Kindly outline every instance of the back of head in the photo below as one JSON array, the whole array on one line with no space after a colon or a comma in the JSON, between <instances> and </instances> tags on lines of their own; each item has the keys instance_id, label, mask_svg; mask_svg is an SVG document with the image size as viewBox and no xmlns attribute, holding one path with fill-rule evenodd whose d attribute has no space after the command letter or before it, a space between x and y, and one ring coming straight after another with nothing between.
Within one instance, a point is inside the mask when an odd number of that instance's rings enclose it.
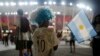
<instances>
[{"instance_id":1,"label":"back of head","mask_svg":"<svg viewBox=\"0 0 100 56\"><path fill-rule=\"evenodd\" d=\"M94 26L99 23L100 23L100 14L99 14L95 16L92 23L93 23L93 27Z\"/></svg>"},{"instance_id":2,"label":"back of head","mask_svg":"<svg viewBox=\"0 0 100 56\"><path fill-rule=\"evenodd\" d=\"M23 10L22 9L18 9L17 11L18 15L22 16L23 14Z\"/></svg>"},{"instance_id":3,"label":"back of head","mask_svg":"<svg viewBox=\"0 0 100 56\"><path fill-rule=\"evenodd\" d=\"M33 23L34 23L35 20L36 24L37 22L39 26L42 25L46 24L44 23L50 22L48 21L54 17L54 16L51 10L50 9L50 8L45 7L41 7L39 8L33 12L32 13L30 16L30 22Z\"/></svg>"},{"instance_id":4,"label":"back of head","mask_svg":"<svg viewBox=\"0 0 100 56\"><path fill-rule=\"evenodd\" d=\"M99 14L95 16L93 21L93 25L96 31L98 36L100 36L100 14Z\"/></svg>"}]
</instances>

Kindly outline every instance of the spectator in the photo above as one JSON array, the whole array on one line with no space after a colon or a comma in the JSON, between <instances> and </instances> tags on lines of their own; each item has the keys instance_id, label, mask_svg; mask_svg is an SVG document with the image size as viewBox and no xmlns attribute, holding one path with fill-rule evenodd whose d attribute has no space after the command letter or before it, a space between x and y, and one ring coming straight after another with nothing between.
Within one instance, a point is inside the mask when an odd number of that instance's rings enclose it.
<instances>
[{"instance_id":1,"label":"spectator","mask_svg":"<svg viewBox=\"0 0 100 56\"><path fill-rule=\"evenodd\" d=\"M75 53L75 38L72 32L71 32L70 36L71 34L70 43L70 51L71 53Z\"/></svg>"},{"instance_id":2,"label":"spectator","mask_svg":"<svg viewBox=\"0 0 100 56\"><path fill-rule=\"evenodd\" d=\"M17 29L17 38L18 36L16 43L16 49L19 50L19 56L23 56L23 53L24 49L27 49L27 43L29 39L29 30L30 32L29 22L27 18L23 16L23 10L21 9L20 8L17 12L19 16L19 17L16 22L18 28Z\"/></svg>"},{"instance_id":3,"label":"spectator","mask_svg":"<svg viewBox=\"0 0 100 56\"><path fill-rule=\"evenodd\" d=\"M33 23L35 21L38 25L40 27L36 28L36 30L34 32L32 39L33 40L34 48L33 48L35 52L34 54L33 52L34 56L53 56L53 53L55 52L53 52L55 48L53 47L56 47L58 44L58 40L56 36L56 33L55 33L53 28L48 28L49 24L49 20L53 18L53 14L51 13L50 9L43 7L42 8L38 8L35 12L33 12L34 15L31 15L30 18L30 22ZM37 16L34 16L35 14Z\"/></svg>"},{"instance_id":4,"label":"spectator","mask_svg":"<svg viewBox=\"0 0 100 56\"><path fill-rule=\"evenodd\" d=\"M100 14L96 16L95 17L92 24L93 24L94 27L97 33L97 36L94 37L91 42L93 51L93 56L100 56Z\"/></svg>"}]
</instances>

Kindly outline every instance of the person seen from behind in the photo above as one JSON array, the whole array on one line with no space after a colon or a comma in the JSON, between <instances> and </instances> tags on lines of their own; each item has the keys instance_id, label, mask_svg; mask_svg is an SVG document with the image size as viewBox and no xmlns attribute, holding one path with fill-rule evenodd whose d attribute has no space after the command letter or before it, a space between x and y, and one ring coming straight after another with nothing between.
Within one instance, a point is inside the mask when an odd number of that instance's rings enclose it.
<instances>
[{"instance_id":1,"label":"person seen from behind","mask_svg":"<svg viewBox=\"0 0 100 56\"><path fill-rule=\"evenodd\" d=\"M69 43L70 41L70 51L71 53L75 53L75 37L71 31L70 36L71 37Z\"/></svg>"},{"instance_id":2,"label":"person seen from behind","mask_svg":"<svg viewBox=\"0 0 100 56\"><path fill-rule=\"evenodd\" d=\"M55 47L54 49L54 47L58 45L58 40L56 35L56 31L55 33L53 28L48 28L49 24L49 20L53 18L54 16L50 9L46 7L41 7L39 8L33 12L30 16L30 22L33 23L34 23L34 20L38 25L38 29L37 27L33 33L33 38L32 36L33 43L34 49L33 47L34 52L33 55L36 56L53 56L54 52Z\"/></svg>"}]
</instances>

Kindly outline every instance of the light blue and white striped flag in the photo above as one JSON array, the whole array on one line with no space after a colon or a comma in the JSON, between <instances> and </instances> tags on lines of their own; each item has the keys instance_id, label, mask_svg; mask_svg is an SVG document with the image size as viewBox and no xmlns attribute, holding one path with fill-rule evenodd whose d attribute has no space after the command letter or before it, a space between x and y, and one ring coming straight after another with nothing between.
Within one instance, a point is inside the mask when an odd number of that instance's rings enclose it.
<instances>
[{"instance_id":1,"label":"light blue and white striped flag","mask_svg":"<svg viewBox=\"0 0 100 56\"><path fill-rule=\"evenodd\" d=\"M80 42L78 43L85 41L83 40L87 40L97 35L96 31L94 29L90 23L87 16L85 15L84 11L80 11L72 20L72 21L69 22L68 26L74 35L76 40L78 41L76 42Z\"/></svg>"}]
</instances>

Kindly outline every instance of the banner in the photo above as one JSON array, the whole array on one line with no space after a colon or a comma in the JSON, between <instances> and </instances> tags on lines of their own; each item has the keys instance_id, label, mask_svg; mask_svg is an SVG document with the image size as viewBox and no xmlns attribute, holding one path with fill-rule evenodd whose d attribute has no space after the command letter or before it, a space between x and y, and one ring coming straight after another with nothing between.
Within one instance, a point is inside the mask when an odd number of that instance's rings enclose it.
<instances>
[{"instance_id":1,"label":"banner","mask_svg":"<svg viewBox=\"0 0 100 56\"><path fill-rule=\"evenodd\" d=\"M97 35L96 31L94 29L90 23L87 17L84 12L85 11L81 11L72 19L73 20L69 22L68 26L74 35L77 42L80 42L78 43L85 41L83 40L87 40Z\"/></svg>"}]
</instances>

